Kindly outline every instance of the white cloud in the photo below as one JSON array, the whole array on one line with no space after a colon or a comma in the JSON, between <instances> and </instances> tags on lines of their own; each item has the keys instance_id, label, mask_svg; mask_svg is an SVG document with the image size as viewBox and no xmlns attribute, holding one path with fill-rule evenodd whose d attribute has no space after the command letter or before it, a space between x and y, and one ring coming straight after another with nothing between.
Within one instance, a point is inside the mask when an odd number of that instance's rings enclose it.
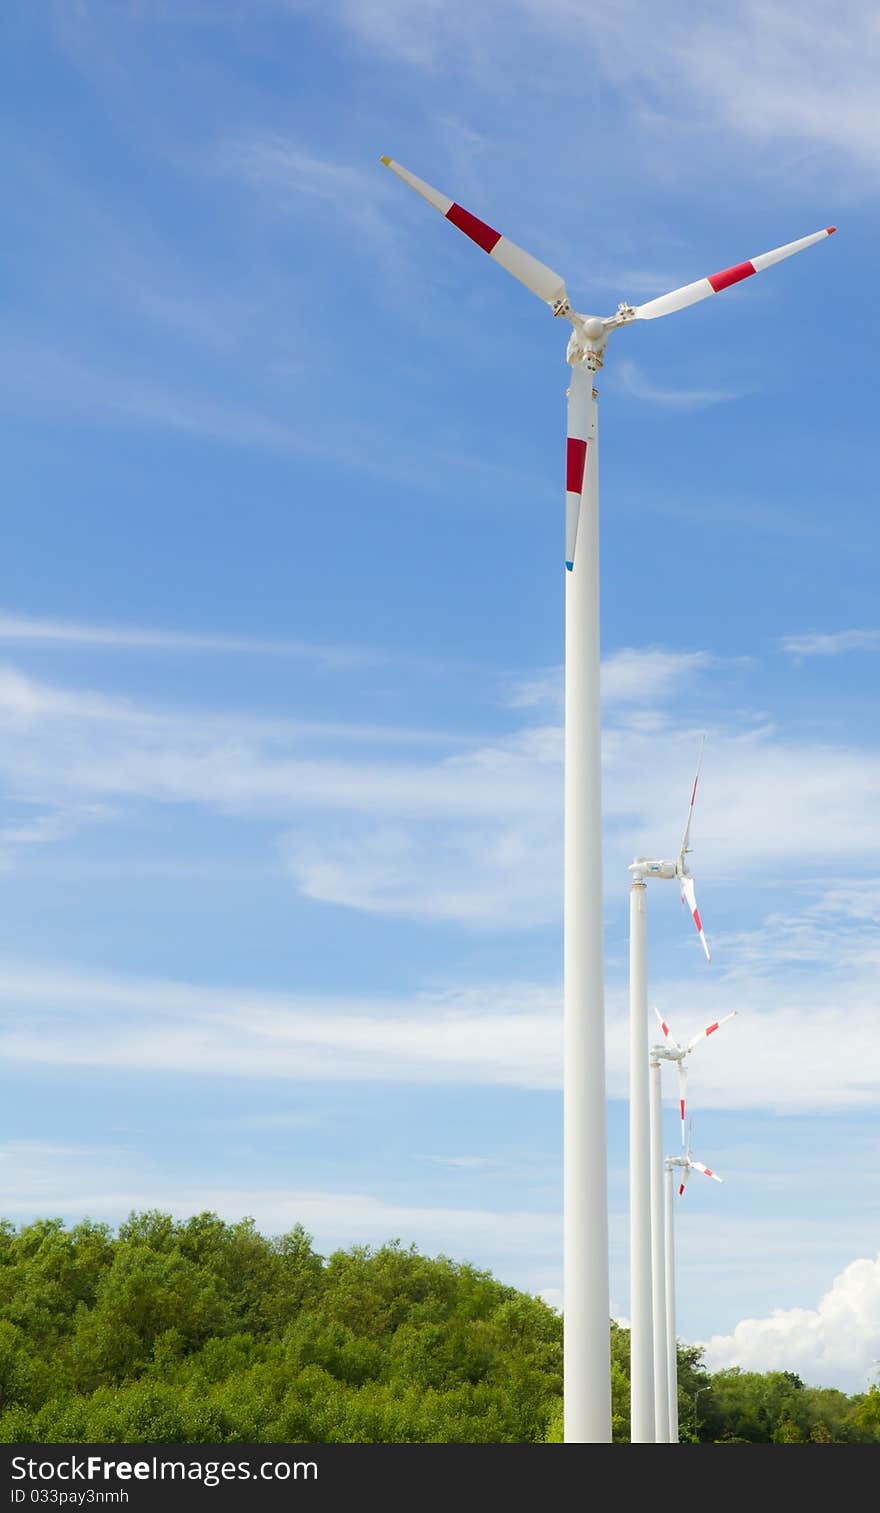
<instances>
[{"instance_id":1,"label":"white cloud","mask_svg":"<svg viewBox=\"0 0 880 1513\"><path fill-rule=\"evenodd\" d=\"M451 818L439 831L436 823L347 827L304 838L291 831L281 844L286 867L304 896L365 912L402 918L450 921L469 929L508 929L517 919L533 927L552 920L559 911L558 886L547 885L562 857L557 826L548 827L543 807L533 821L483 827L476 821L461 825Z\"/></svg>"},{"instance_id":2,"label":"white cloud","mask_svg":"<svg viewBox=\"0 0 880 1513\"><path fill-rule=\"evenodd\" d=\"M21 644L48 644L61 647L89 646L125 650L153 650L167 653L232 654L305 658L329 667L355 665L374 660L376 654L357 646L331 645L284 639L277 640L196 632L174 631L153 627L101 625L0 612L0 641Z\"/></svg>"},{"instance_id":3,"label":"white cloud","mask_svg":"<svg viewBox=\"0 0 880 1513\"><path fill-rule=\"evenodd\" d=\"M713 1370L735 1365L747 1370L793 1370L813 1385L838 1385L849 1391L864 1389L880 1350L880 1255L875 1259L856 1259L839 1274L815 1308L776 1309L767 1317L742 1319L730 1334L712 1336L705 1343L707 1365Z\"/></svg>"},{"instance_id":4,"label":"white cloud","mask_svg":"<svg viewBox=\"0 0 880 1513\"><path fill-rule=\"evenodd\" d=\"M869 629L853 629L829 633L810 633L786 636L781 643L783 650L796 657L807 657L811 656L830 657L854 651L880 651L880 631Z\"/></svg>"},{"instance_id":5,"label":"white cloud","mask_svg":"<svg viewBox=\"0 0 880 1513\"><path fill-rule=\"evenodd\" d=\"M304 202L312 201L321 215L347 222L360 238L366 238L380 251L394 260L399 260L400 230L388 224L381 208L389 190L379 172L365 173L362 163L348 163L318 156L308 147L286 135L276 132L249 135L225 142L217 151L216 164L220 170L238 177L255 188L271 195L280 212L301 208Z\"/></svg>"},{"instance_id":6,"label":"white cloud","mask_svg":"<svg viewBox=\"0 0 880 1513\"><path fill-rule=\"evenodd\" d=\"M602 696L606 703L641 703L649 706L665 699L688 683L695 674L712 666L716 659L706 651L688 652L670 651L659 648L625 648L605 658L602 670Z\"/></svg>"},{"instance_id":7,"label":"white cloud","mask_svg":"<svg viewBox=\"0 0 880 1513\"><path fill-rule=\"evenodd\" d=\"M695 674L714 665L717 659L707 652L676 651L650 648L622 648L603 659L601 670L602 697L606 705L642 703L649 705L663 701L690 681ZM563 669L557 665L513 683L506 699L507 706L516 709L530 709L548 705L561 710L563 702Z\"/></svg>"},{"instance_id":8,"label":"white cloud","mask_svg":"<svg viewBox=\"0 0 880 1513\"><path fill-rule=\"evenodd\" d=\"M759 147L771 144L778 150L780 140L834 151L869 173L876 167L878 138L874 92L880 40L873 11L859 0L843 0L830 27L826 7L817 0L810 0L793 9L757 0L745 0L732 10L707 9L697 12L681 1L666 11L663 29L652 28L652 47L635 49L620 45L634 27L650 23L652 13L642 0L600 6L594 32L611 75L649 80L668 107L681 102L683 89L713 123ZM572 10L564 1L554 8L558 18Z\"/></svg>"},{"instance_id":9,"label":"white cloud","mask_svg":"<svg viewBox=\"0 0 880 1513\"><path fill-rule=\"evenodd\" d=\"M77 805L44 813L28 814L17 821L0 826L0 871L11 870L19 853L35 846L49 845L71 839L87 826L114 819L114 811L106 806L94 804L90 805Z\"/></svg>"},{"instance_id":10,"label":"white cloud","mask_svg":"<svg viewBox=\"0 0 880 1513\"><path fill-rule=\"evenodd\" d=\"M629 359L620 359L615 370L619 382L625 391L634 397L665 408L683 411L691 411L738 399L747 391L740 391L707 387L684 389L664 385L659 387L646 378L635 362Z\"/></svg>"}]
</instances>

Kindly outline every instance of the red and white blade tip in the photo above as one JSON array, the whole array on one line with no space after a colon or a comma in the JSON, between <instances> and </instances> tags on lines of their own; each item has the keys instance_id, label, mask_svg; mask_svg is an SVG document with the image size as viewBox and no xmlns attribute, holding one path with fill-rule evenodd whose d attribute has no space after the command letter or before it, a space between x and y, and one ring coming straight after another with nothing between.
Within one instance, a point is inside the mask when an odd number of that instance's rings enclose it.
<instances>
[{"instance_id":1,"label":"red and white blade tip","mask_svg":"<svg viewBox=\"0 0 880 1513\"><path fill-rule=\"evenodd\" d=\"M715 1172L700 1162L696 1161L691 1162L692 1167L699 1171L708 1177L720 1183L724 1180Z\"/></svg>"},{"instance_id":2,"label":"red and white blade tip","mask_svg":"<svg viewBox=\"0 0 880 1513\"><path fill-rule=\"evenodd\" d=\"M635 308L633 316L637 319L651 319L676 312L725 289L777 263L834 233L837 228L832 226L744 261L670 292Z\"/></svg>"},{"instance_id":3,"label":"red and white blade tip","mask_svg":"<svg viewBox=\"0 0 880 1513\"><path fill-rule=\"evenodd\" d=\"M383 155L380 161L466 235L479 247L552 308L556 310L568 302L564 280L554 271L509 240L493 228L389 157Z\"/></svg>"},{"instance_id":4,"label":"red and white blade tip","mask_svg":"<svg viewBox=\"0 0 880 1513\"><path fill-rule=\"evenodd\" d=\"M714 1033L725 1023L737 1015L738 1011L734 1010L709 1025L693 1037L689 1043L688 1050L693 1049L701 1040L710 1036Z\"/></svg>"},{"instance_id":5,"label":"red and white blade tip","mask_svg":"<svg viewBox=\"0 0 880 1513\"><path fill-rule=\"evenodd\" d=\"M688 903L707 961L711 961L711 955L705 935L695 896L694 884L690 877L686 877L682 882L681 891L682 900Z\"/></svg>"}]
</instances>

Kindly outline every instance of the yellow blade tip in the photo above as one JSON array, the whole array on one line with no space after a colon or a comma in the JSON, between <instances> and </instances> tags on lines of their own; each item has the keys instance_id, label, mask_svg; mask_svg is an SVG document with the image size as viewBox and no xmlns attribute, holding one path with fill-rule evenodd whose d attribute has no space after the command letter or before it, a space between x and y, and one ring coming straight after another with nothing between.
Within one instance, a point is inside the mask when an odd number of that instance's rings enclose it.
<instances>
[{"instance_id":1,"label":"yellow blade tip","mask_svg":"<svg viewBox=\"0 0 880 1513\"><path fill-rule=\"evenodd\" d=\"M380 159L381 163L386 166L390 166L391 162L390 157L382 155Z\"/></svg>"}]
</instances>

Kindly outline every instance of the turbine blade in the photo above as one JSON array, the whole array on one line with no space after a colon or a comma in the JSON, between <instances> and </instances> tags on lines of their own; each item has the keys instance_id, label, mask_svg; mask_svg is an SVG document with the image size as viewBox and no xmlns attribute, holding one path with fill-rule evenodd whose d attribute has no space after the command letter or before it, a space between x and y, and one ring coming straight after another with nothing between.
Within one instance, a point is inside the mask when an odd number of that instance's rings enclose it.
<instances>
[{"instance_id":1,"label":"turbine blade","mask_svg":"<svg viewBox=\"0 0 880 1513\"><path fill-rule=\"evenodd\" d=\"M679 1087L679 1101L681 1125L681 1139L682 1149L685 1145L686 1096L686 1078L687 1076L684 1062L683 1060L678 1063Z\"/></svg>"},{"instance_id":2,"label":"turbine blade","mask_svg":"<svg viewBox=\"0 0 880 1513\"><path fill-rule=\"evenodd\" d=\"M682 1051L683 1049L674 1036L668 1023L664 1020L659 1011L655 1005L654 1010L664 1036L677 1050Z\"/></svg>"},{"instance_id":3,"label":"turbine blade","mask_svg":"<svg viewBox=\"0 0 880 1513\"><path fill-rule=\"evenodd\" d=\"M681 1198L684 1194L690 1175L690 1164L684 1168L681 1179L679 1189L679 1197Z\"/></svg>"},{"instance_id":4,"label":"turbine blade","mask_svg":"<svg viewBox=\"0 0 880 1513\"><path fill-rule=\"evenodd\" d=\"M751 276L833 234L836 228L829 227L665 294L634 308L633 319L648 320L674 313Z\"/></svg>"},{"instance_id":5,"label":"turbine blade","mask_svg":"<svg viewBox=\"0 0 880 1513\"><path fill-rule=\"evenodd\" d=\"M685 854L689 851L690 833L697 790L706 738L704 733L701 741L698 758L698 762L691 795L685 829L680 850L679 865L683 867Z\"/></svg>"},{"instance_id":6,"label":"turbine blade","mask_svg":"<svg viewBox=\"0 0 880 1513\"><path fill-rule=\"evenodd\" d=\"M572 366L568 398L566 469L566 519L565 564L569 572L573 568L584 483L586 477L591 415L593 374L585 368L578 365Z\"/></svg>"},{"instance_id":7,"label":"turbine blade","mask_svg":"<svg viewBox=\"0 0 880 1513\"><path fill-rule=\"evenodd\" d=\"M686 876L681 879L681 893L683 901L687 902L693 917L707 960L711 960L710 951L706 939L696 901L694 882L690 876Z\"/></svg>"},{"instance_id":8,"label":"turbine blade","mask_svg":"<svg viewBox=\"0 0 880 1513\"><path fill-rule=\"evenodd\" d=\"M711 1035L720 1028L721 1025L736 1016L738 1011L732 1011L732 1012L711 1024L692 1038L689 1042L687 1048L688 1052L692 1051L700 1042Z\"/></svg>"},{"instance_id":9,"label":"turbine blade","mask_svg":"<svg viewBox=\"0 0 880 1513\"><path fill-rule=\"evenodd\" d=\"M705 1175L719 1183L723 1182L723 1179L714 1171L698 1161L691 1161L691 1166Z\"/></svg>"},{"instance_id":10,"label":"turbine blade","mask_svg":"<svg viewBox=\"0 0 880 1513\"><path fill-rule=\"evenodd\" d=\"M390 158L383 155L381 162L437 210L492 258L547 304L556 313L568 304L566 288L561 276L453 201Z\"/></svg>"}]
</instances>

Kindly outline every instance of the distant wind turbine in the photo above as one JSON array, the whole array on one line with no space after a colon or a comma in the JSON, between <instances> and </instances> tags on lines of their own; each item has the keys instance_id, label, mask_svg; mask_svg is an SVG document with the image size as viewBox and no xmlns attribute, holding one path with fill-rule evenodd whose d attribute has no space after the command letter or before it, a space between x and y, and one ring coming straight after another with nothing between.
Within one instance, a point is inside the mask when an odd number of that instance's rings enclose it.
<instances>
[{"instance_id":1,"label":"distant wind turbine","mask_svg":"<svg viewBox=\"0 0 880 1513\"><path fill-rule=\"evenodd\" d=\"M668 1024L655 1009L666 1043L652 1047L649 1060L650 1078L650 1153L651 1251L655 1442L667 1442L669 1415L668 1382L668 1353L666 1303L667 1292L664 1224L661 1061L676 1062L679 1074L679 1112L681 1123L682 1150L685 1143L685 1111L686 1059L698 1045L736 1015L737 1010L712 1023L696 1035L683 1048L674 1038Z\"/></svg>"},{"instance_id":2,"label":"distant wind turbine","mask_svg":"<svg viewBox=\"0 0 880 1513\"><path fill-rule=\"evenodd\" d=\"M679 1111L681 1126L682 1148L685 1143L686 1100L686 1061L695 1049L722 1026L738 1014L735 1010L715 1021L692 1037L684 1048L674 1037L669 1025L655 1007L654 1011L666 1040L666 1045L655 1048L652 1054L660 1059L675 1062L678 1068L679 1102ZM659 1082L659 1062L658 1064L658 1084Z\"/></svg>"},{"instance_id":3,"label":"distant wind turbine","mask_svg":"<svg viewBox=\"0 0 880 1513\"><path fill-rule=\"evenodd\" d=\"M656 1199L656 1172L652 1178L647 1006L647 878L678 880L683 900L687 897L708 961L709 952L696 903L693 880L687 868L692 820L705 738L702 742L678 859L674 861L637 857L631 865L630 910L630 1091L629 1114L630 1144L630 1430L632 1443L652 1443L663 1430L656 1422L656 1326L653 1312L657 1305L652 1258L652 1195L652 1183Z\"/></svg>"},{"instance_id":4,"label":"distant wind turbine","mask_svg":"<svg viewBox=\"0 0 880 1513\"><path fill-rule=\"evenodd\" d=\"M668 1372L667 1387L669 1422L669 1442L679 1443L675 1279L674 1210L674 1174L678 1173L678 1197L683 1196L692 1171L696 1170L720 1184L724 1180L710 1168L692 1158L690 1138L686 1154L666 1158L665 1247L666 1323Z\"/></svg>"}]
</instances>

